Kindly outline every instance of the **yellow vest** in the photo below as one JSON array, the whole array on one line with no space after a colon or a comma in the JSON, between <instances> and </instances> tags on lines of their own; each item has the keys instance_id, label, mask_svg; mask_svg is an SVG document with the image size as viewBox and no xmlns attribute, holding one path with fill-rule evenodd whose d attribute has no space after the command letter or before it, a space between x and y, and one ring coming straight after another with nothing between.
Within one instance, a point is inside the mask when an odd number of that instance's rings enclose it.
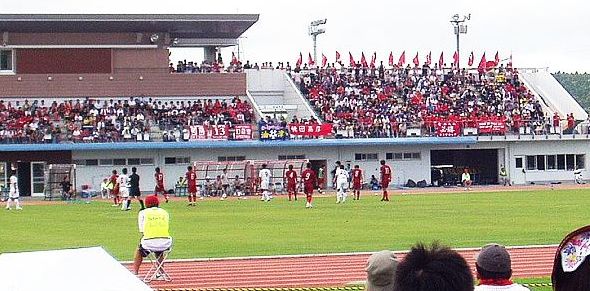
<instances>
[{"instance_id":1,"label":"yellow vest","mask_svg":"<svg viewBox=\"0 0 590 291\"><path fill-rule=\"evenodd\" d=\"M170 237L169 232L169 215L165 210L155 207L144 209L144 230L143 237L144 239L161 238L166 238Z\"/></svg>"}]
</instances>

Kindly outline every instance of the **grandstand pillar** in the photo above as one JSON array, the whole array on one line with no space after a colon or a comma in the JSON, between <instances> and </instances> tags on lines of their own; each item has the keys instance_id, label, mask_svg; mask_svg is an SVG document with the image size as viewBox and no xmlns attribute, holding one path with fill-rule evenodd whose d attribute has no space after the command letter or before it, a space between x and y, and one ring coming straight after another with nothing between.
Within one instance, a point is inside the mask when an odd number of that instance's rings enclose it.
<instances>
[{"instance_id":1,"label":"grandstand pillar","mask_svg":"<svg viewBox=\"0 0 590 291\"><path fill-rule=\"evenodd\" d=\"M210 63L212 63L216 61L216 52L217 50L215 46L207 46L205 47L204 48L204 60Z\"/></svg>"}]
</instances>

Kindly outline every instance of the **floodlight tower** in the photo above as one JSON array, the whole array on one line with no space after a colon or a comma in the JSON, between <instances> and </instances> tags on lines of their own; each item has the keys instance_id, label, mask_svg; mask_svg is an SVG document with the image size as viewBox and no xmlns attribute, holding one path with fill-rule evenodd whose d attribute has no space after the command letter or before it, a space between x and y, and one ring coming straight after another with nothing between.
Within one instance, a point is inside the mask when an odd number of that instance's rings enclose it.
<instances>
[{"instance_id":1,"label":"floodlight tower","mask_svg":"<svg viewBox=\"0 0 590 291\"><path fill-rule=\"evenodd\" d=\"M463 19L461 21L459 14L456 14L452 16L451 22L453 26L454 30L454 34L456 35L456 44L457 60L460 60L460 34L466 34L467 32L467 26L465 22L470 19L471 14L466 15L468 16L463 15ZM457 67L459 68L460 66L460 61Z\"/></svg>"},{"instance_id":2,"label":"floodlight tower","mask_svg":"<svg viewBox=\"0 0 590 291\"><path fill-rule=\"evenodd\" d=\"M327 21L327 19L322 19L320 20L316 20L311 22L309 28L309 35L312 36L313 43L314 57L314 61L317 62L317 36L326 32L324 28L319 26L324 25L325 25Z\"/></svg>"}]
</instances>

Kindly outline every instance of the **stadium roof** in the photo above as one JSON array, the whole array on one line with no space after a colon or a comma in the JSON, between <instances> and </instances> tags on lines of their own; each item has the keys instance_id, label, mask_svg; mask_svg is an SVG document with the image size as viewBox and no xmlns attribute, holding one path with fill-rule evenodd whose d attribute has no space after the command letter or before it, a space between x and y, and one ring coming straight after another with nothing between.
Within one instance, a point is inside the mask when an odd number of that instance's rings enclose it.
<instances>
[{"instance_id":1,"label":"stadium roof","mask_svg":"<svg viewBox=\"0 0 590 291\"><path fill-rule=\"evenodd\" d=\"M157 32L169 32L171 38L238 38L259 19L259 14L0 14L0 32L31 33L116 33Z\"/></svg>"}]
</instances>

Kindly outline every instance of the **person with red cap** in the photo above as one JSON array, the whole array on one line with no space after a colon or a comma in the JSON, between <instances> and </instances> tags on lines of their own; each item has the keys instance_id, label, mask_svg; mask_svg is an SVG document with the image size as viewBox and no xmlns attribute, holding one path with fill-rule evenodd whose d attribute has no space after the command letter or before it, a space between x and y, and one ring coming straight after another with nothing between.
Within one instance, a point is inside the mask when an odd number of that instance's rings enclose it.
<instances>
[{"instance_id":1,"label":"person with red cap","mask_svg":"<svg viewBox=\"0 0 590 291\"><path fill-rule=\"evenodd\" d=\"M169 215L167 211L159 207L159 201L156 195L152 195L145 198L145 209L141 210L138 215L138 223L139 231L142 235L139 245L135 253L133 268L134 274L138 274L139 269L144 257L148 256L153 251L160 262L163 260L163 252L170 249L172 243L172 239L169 233Z\"/></svg>"}]
</instances>

